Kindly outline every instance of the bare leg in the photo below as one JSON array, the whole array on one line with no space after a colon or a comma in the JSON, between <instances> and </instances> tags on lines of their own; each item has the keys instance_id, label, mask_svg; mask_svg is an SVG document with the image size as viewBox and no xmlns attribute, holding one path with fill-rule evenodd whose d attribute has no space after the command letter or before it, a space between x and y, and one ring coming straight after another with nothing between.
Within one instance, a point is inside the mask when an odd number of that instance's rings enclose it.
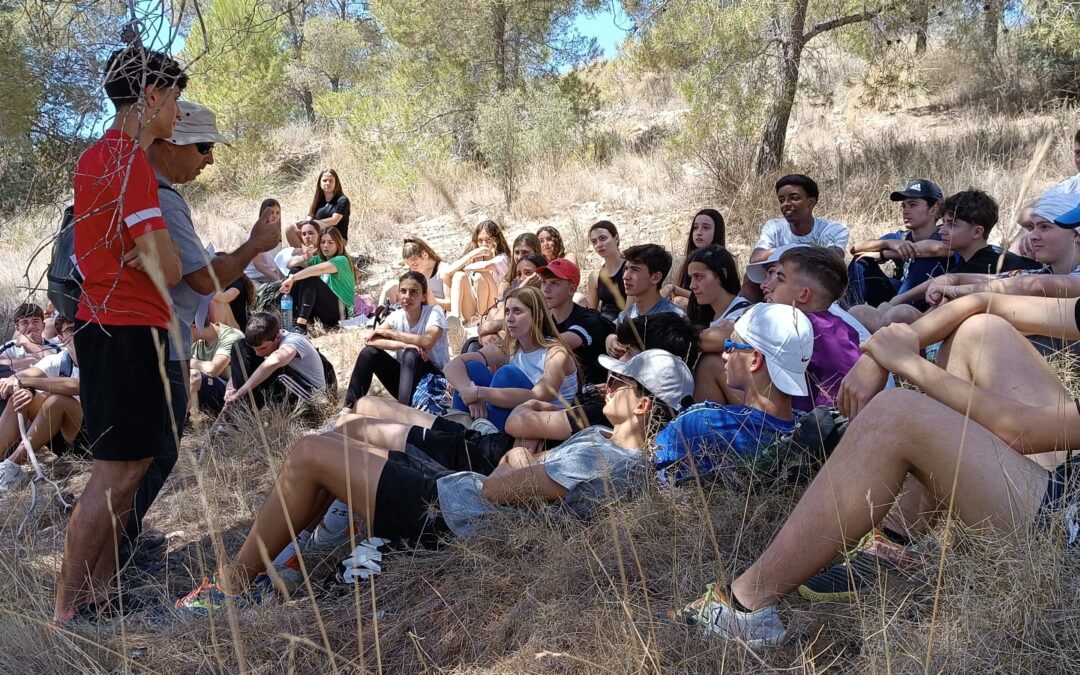
<instances>
[{"instance_id":1,"label":"bare leg","mask_svg":"<svg viewBox=\"0 0 1080 675\"><path fill-rule=\"evenodd\" d=\"M416 425L385 419L381 419L353 414L349 414L342 417L336 425L335 432L357 441L390 451L404 452L408 434L412 426L431 426L429 425Z\"/></svg>"},{"instance_id":2,"label":"bare leg","mask_svg":"<svg viewBox=\"0 0 1080 675\"><path fill-rule=\"evenodd\" d=\"M924 314L912 306L906 304L893 307L884 312L879 327L887 326L893 323L902 323L909 324L913 323Z\"/></svg>"},{"instance_id":3,"label":"bare leg","mask_svg":"<svg viewBox=\"0 0 1080 675\"><path fill-rule=\"evenodd\" d=\"M18 424L18 414L10 400L0 416L0 451L4 454L21 440L21 436ZM33 420L38 413L45 399L45 394L37 394L23 413L28 420Z\"/></svg>"},{"instance_id":4,"label":"bare leg","mask_svg":"<svg viewBox=\"0 0 1080 675\"><path fill-rule=\"evenodd\" d=\"M739 602L753 610L772 603L788 594L832 559L841 550L870 530L884 515L910 472L944 505L949 503L962 521L969 524L987 523L1006 532L1029 526L1045 493L1048 475L1044 469L1015 452L983 428L959 414L915 392L897 389L878 394L852 423L844 438L808 489L772 543L747 571L734 580L732 588ZM903 418L896 417L895 410L904 410ZM921 420L919 424L909 424L911 419ZM951 488L958 475L955 492Z\"/></svg>"},{"instance_id":5,"label":"bare leg","mask_svg":"<svg viewBox=\"0 0 1080 675\"><path fill-rule=\"evenodd\" d=\"M280 551L290 542L295 528L311 521L318 506L318 495L321 488L343 501L348 500L350 484L353 502L349 505L370 527L375 514L375 495L387 455L386 451L355 442L337 434L309 435L300 439L290 452L247 537L235 559L222 569L216 581L228 593L240 593L255 575L266 570L259 548L260 541L268 551Z\"/></svg>"},{"instance_id":6,"label":"bare leg","mask_svg":"<svg viewBox=\"0 0 1080 675\"><path fill-rule=\"evenodd\" d=\"M115 547L124 528L136 488L152 459L134 461L113 461L95 460L89 480L77 503L67 528L64 554L54 609L54 621L62 621L79 603L84 597L90 570L98 571L99 559L104 559L105 566L110 570L114 567Z\"/></svg>"},{"instance_id":7,"label":"bare leg","mask_svg":"<svg viewBox=\"0 0 1080 675\"><path fill-rule=\"evenodd\" d=\"M458 316L463 321L467 321L477 314L477 299L468 274L464 272L456 272L452 277L450 293L451 306L450 313Z\"/></svg>"},{"instance_id":8,"label":"bare leg","mask_svg":"<svg viewBox=\"0 0 1080 675\"><path fill-rule=\"evenodd\" d=\"M282 236L282 240L285 245L294 248L299 248L302 246L302 242L299 230L295 224L282 222L281 226Z\"/></svg>"},{"instance_id":9,"label":"bare leg","mask_svg":"<svg viewBox=\"0 0 1080 675\"><path fill-rule=\"evenodd\" d=\"M475 295L477 303L477 312L485 312L494 306L498 298L498 290L499 284L498 280L494 279L491 272L486 272L478 275L476 284Z\"/></svg>"},{"instance_id":10,"label":"bare leg","mask_svg":"<svg viewBox=\"0 0 1080 675\"><path fill-rule=\"evenodd\" d=\"M44 400L38 413L27 430L27 436L35 451L42 447L59 432L68 441L74 440L82 423L83 415L80 403L72 397L61 395L41 396ZM20 444L10 458L16 465L26 462L26 453L24 445Z\"/></svg>"},{"instance_id":11,"label":"bare leg","mask_svg":"<svg viewBox=\"0 0 1080 675\"><path fill-rule=\"evenodd\" d=\"M402 404L395 400L387 398L368 395L360 398L354 406L355 415L400 423L412 426L431 427L435 420L435 416Z\"/></svg>"},{"instance_id":12,"label":"bare leg","mask_svg":"<svg viewBox=\"0 0 1080 675\"><path fill-rule=\"evenodd\" d=\"M848 310L849 313L872 333L874 333L882 327L883 311L866 304L861 304L852 306Z\"/></svg>"}]
</instances>

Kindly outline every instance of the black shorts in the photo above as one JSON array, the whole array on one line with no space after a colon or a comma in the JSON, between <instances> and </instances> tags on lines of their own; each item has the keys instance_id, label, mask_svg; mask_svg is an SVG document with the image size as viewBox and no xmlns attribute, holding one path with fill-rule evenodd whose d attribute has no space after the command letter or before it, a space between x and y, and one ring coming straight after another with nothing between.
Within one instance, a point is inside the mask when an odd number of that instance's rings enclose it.
<instances>
[{"instance_id":1,"label":"black shorts","mask_svg":"<svg viewBox=\"0 0 1080 675\"><path fill-rule=\"evenodd\" d=\"M116 461L135 461L155 457L162 452L169 417L165 394L168 383L163 376L168 350L167 334L163 329L145 326L102 326L95 323L77 322L75 342L80 362L80 397L84 412L84 425L93 444L92 455L95 460Z\"/></svg>"},{"instance_id":2,"label":"black shorts","mask_svg":"<svg viewBox=\"0 0 1080 675\"><path fill-rule=\"evenodd\" d=\"M476 431L437 416L431 428L415 426L409 430L406 441L407 445L421 451L440 465L451 471L471 471L488 476L498 465L501 459L514 446L514 438L505 433L499 432L483 435Z\"/></svg>"},{"instance_id":3,"label":"black shorts","mask_svg":"<svg viewBox=\"0 0 1080 675\"><path fill-rule=\"evenodd\" d=\"M439 468L431 462L406 453L391 452L380 476L375 497L375 512L371 530L372 536L418 544L433 549L450 531L438 510L438 494L436 482L440 477L453 473Z\"/></svg>"}]
</instances>

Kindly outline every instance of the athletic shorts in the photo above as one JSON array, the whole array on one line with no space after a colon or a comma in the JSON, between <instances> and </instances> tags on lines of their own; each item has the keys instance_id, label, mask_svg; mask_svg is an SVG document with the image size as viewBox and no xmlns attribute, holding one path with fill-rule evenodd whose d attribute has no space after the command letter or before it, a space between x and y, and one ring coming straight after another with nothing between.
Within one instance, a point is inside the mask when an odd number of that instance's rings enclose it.
<instances>
[{"instance_id":1,"label":"athletic shorts","mask_svg":"<svg viewBox=\"0 0 1080 675\"><path fill-rule=\"evenodd\" d=\"M80 364L80 398L84 412L84 424L89 438L93 440L92 456L95 460L116 461L135 461L155 457L162 452L169 418L165 393L168 383L163 376L168 350L167 334L163 329L145 326L104 326L95 323L77 322L75 337Z\"/></svg>"},{"instance_id":2,"label":"athletic shorts","mask_svg":"<svg viewBox=\"0 0 1080 675\"><path fill-rule=\"evenodd\" d=\"M483 435L462 425L437 416L431 428L415 426L409 430L406 441L407 445L419 450L443 467L451 471L471 471L488 476L498 465L503 456L514 446L514 438L502 432Z\"/></svg>"},{"instance_id":3,"label":"athletic shorts","mask_svg":"<svg viewBox=\"0 0 1080 675\"><path fill-rule=\"evenodd\" d=\"M391 452L379 478L375 499L375 511L371 534L376 537L415 543L433 549L450 531L438 510L437 479L452 473L437 466L431 461L407 453Z\"/></svg>"}]
</instances>

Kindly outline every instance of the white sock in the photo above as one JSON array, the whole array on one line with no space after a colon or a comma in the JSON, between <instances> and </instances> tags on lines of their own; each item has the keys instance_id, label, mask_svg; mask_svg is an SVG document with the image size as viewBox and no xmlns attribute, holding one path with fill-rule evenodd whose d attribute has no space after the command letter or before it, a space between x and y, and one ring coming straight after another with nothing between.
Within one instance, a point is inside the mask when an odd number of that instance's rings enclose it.
<instances>
[{"instance_id":1,"label":"white sock","mask_svg":"<svg viewBox=\"0 0 1080 675\"><path fill-rule=\"evenodd\" d=\"M328 533L337 534L341 533L348 527L350 514L348 506L343 502L339 500L335 500L328 509L320 524Z\"/></svg>"},{"instance_id":2,"label":"white sock","mask_svg":"<svg viewBox=\"0 0 1080 675\"><path fill-rule=\"evenodd\" d=\"M290 542L278 555L272 562L273 566L278 567L285 564L288 560L295 556L297 551L295 542ZM300 545L300 550L304 550L311 537L311 533L305 530L298 534L297 539Z\"/></svg>"}]
</instances>

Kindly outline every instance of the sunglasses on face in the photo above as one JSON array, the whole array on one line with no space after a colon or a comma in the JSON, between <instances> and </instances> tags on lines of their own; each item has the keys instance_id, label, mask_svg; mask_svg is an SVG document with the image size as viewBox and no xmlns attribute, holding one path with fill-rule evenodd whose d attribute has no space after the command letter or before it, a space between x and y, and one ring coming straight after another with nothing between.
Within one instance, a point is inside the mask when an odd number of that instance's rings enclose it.
<instances>
[{"instance_id":1,"label":"sunglasses on face","mask_svg":"<svg viewBox=\"0 0 1080 675\"><path fill-rule=\"evenodd\" d=\"M723 344L725 353L730 353L734 351L751 350L755 349L752 345L745 343L733 341L729 339L725 339Z\"/></svg>"},{"instance_id":2,"label":"sunglasses on face","mask_svg":"<svg viewBox=\"0 0 1080 675\"><path fill-rule=\"evenodd\" d=\"M624 387L634 387L636 384L633 380L625 379L614 374L609 374L606 383L607 388L609 393L613 392Z\"/></svg>"},{"instance_id":3,"label":"sunglasses on face","mask_svg":"<svg viewBox=\"0 0 1080 675\"><path fill-rule=\"evenodd\" d=\"M200 143L196 143L194 144L197 151L202 155L208 155L212 153L215 146L215 142L202 142Z\"/></svg>"}]
</instances>

